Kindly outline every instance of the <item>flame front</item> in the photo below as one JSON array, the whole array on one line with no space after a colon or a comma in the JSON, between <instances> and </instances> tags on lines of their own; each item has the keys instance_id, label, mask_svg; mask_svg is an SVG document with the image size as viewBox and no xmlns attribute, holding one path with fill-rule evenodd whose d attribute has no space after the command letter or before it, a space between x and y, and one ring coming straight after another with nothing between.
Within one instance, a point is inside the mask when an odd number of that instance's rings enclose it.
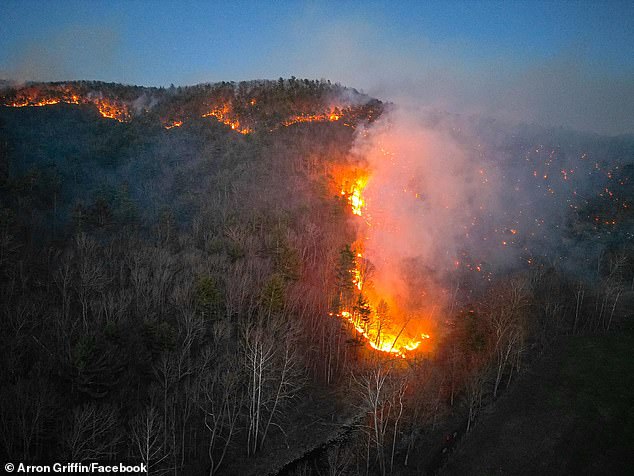
<instances>
[{"instance_id":1,"label":"flame front","mask_svg":"<svg viewBox=\"0 0 634 476\"><path fill-rule=\"evenodd\" d=\"M413 315L402 311L398 305L398 299L376 289L369 277L372 266L363 254L363 245L365 238L360 238L355 245L351 267L347 271L354 286L353 296L341 302L339 308L330 316L336 316L350 323L358 335L373 349L405 358L412 352L420 348L425 340L430 339L430 335L417 329L416 322ZM360 225L361 237L365 227L371 226L370 217L366 216L366 202L362 193L370 181L369 171L360 169L337 170L335 174L340 196L345 199L352 215L364 218Z\"/></svg>"},{"instance_id":2,"label":"flame front","mask_svg":"<svg viewBox=\"0 0 634 476\"><path fill-rule=\"evenodd\" d=\"M54 105L62 103L67 104L94 104L103 117L116 120L120 122L128 122L131 118L129 110L126 104L97 96L90 95L83 97L79 95L69 87L67 86L59 90L43 93L36 89L31 88L23 91L14 101L3 104L8 107L38 107Z\"/></svg>"},{"instance_id":3,"label":"flame front","mask_svg":"<svg viewBox=\"0 0 634 476\"><path fill-rule=\"evenodd\" d=\"M320 113L316 114L302 114L293 116L283 122L283 126L288 126L299 123L318 122L335 122L340 120L342 116L342 112L336 107L332 107L329 112Z\"/></svg>"},{"instance_id":4,"label":"flame front","mask_svg":"<svg viewBox=\"0 0 634 476\"><path fill-rule=\"evenodd\" d=\"M114 119L120 122L128 122L131 117L128 109L126 106L112 102L106 99L100 99L95 101L97 107L99 112L103 117L107 118Z\"/></svg>"},{"instance_id":5,"label":"flame front","mask_svg":"<svg viewBox=\"0 0 634 476\"><path fill-rule=\"evenodd\" d=\"M403 333L404 329L396 329L393 327L385 326L380 321L377 315L377 310L372 306L370 306L374 318L370 319L368 323L363 322L355 314L345 310L338 313L337 316L344 319L350 323L358 335L364 339L371 348L383 352L397 355L403 358L407 358L409 352L417 350L426 339L430 339L430 335L426 333L421 333L413 336Z\"/></svg>"},{"instance_id":6,"label":"flame front","mask_svg":"<svg viewBox=\"0 0 634 476\"><path fill-rule=\"evenodd\" d=\"M220 122L230 127L234 130L242 134L248 134L252 132L250 128L246 127L242 127L238 119L233 117L231 109L227 103L213 109L209 112L203 115L202 117L214 117Z\"/></svg>"},{"instance_id":7,"label":"flame front","mask_svg":"<svg viewBox=\"0 0 634 476\"><path fill-rule=\"evenodd\" d=\"M32 86L23 88L7 97L3 97L1 105L8 107L39 107L60 104L91 104L95 106L102 117L128 123L132 118L129 102L104 96L102 92L84 90L71 84L58 84L56 85ZM199 117L212 117L239 133L245 135L255 132L250 126L256 123L253 116L259 114L255 108L260 102L255 98L251 98L243 104L236 103L236 99L225 98L224 100L210 99L205 109L197 109L195 114ZM270 132L281 126L289 126L300 123L333 122L339 122L348 127L355 127L348 119L354 116L353 108L336 105L331 105L320 111L307 112L289 117L272 126ZM161 122L164 128L169 129L182 126L186 118L181 117L177 119L171 118L162 118ZM245 113L245 108L252 110ZM248 127L244 122L250 123Z\"/></svg>"}]
</instances>

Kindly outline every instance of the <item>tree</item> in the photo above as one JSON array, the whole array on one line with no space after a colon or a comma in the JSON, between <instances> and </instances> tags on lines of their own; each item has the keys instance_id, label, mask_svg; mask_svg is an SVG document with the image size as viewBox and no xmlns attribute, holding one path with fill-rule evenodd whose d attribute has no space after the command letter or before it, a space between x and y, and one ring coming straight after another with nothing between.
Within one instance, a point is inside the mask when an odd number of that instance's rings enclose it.
<instances>
[{"instance_id":1,"label":"tree","mask_svg":"<svg viewBox=\"0 0 634 476\"><path fill-rule=\"evenodd\" d=\"M219 314L222 303L222 295L215 279L210 276L202 276L197 280L195 289L196 293L196 303L197 307L203 316L208 317L214 317Z\"/></svg>"},{"instance_id":2,"label":"tree","mask_svg":"<svg viewBox=\"0 0 634 476\"><path fill-rule=\"evenodd\" d=\"M353 298L354 285L354 271L356 264L354 252L351 250L350 245L345 245L345 247L340 251L338 263L336 269L336 299L335 306L337 313L342 309L349 308Z\"/></svg>"},{"instance_id":3,"label":"tree","mask_svg":"<svg viewBox=\"0 0 634 476\"><path fill-rule=\"evenodd\" d=\"M116 409L111 406L100 406L94 403L89 403L73 409L70 427L64 439L69 461L83 462L89 460L102 460L113 456L116 450L116 446L120 439L118 428L118 421Z\"/></svg>"},{"instance_id":4,"label":"tree","mask_svg":"<svg viewBox=\"0 0 634 476\"><path fill-rule=\"evenodd\" d=\"M370 423L365 429L368 434L368 443L372 442L375 448L379 473L384 476L387 472L386 448L390 451L389 455L390 471L393 470L394 459L399 428L404 408L404 398L407 387L407 380L397 375L393 369L380 364L360 376L353 376L357 392L361 398L362 406L369 413ZM392 432L392 444L388 447L389 442L388 437L390 428ZM370 463L368 451L366 462L366 473L369 468Z\"/></svg>"},{"instance_id":5,"label":"tree","mask_svg":"<svg viewBox=\"0 0 634 476\"><path fill-rule=\"evenodd\" d=\"M377 307L376 311L377 325L378 323L377 335L375 343L378 346L380 346L382 341L382 331L390 325L391 319L389 307L387 303L384 299L381 299Z\"/></svg>"},{"instance_id":6,"label":"tree","mask_svg":"<svg viewBox=\"0 0 634 476\"><path fill-rule=\"evenodd\" d=\"M209 476L216 475L221 467L228 449L237 433L237 424L241 406L244 398L240 383L240 369L227 359L220 359L209 350L203 357L203 365L198 384L201 397L198 404L203 414L205 428L209 432L207 448L207 454L210 461Z\"/></svg>"},{"instance_id":7,"label":"tree","mask_svg":"<svg viewBox=\"0 0 634 476\"><path fill-rule=\"evenodd\" d=\"M76 258L75 259L75 278L73 282L77 297L81 305L81 315L85 330L88 330L88 311L91 298L97 293L101 292L108 280L102 261L100 261L98 255L99 249L98 244L84 233L80 233L75 239Z\"/></svg>"},{"instance_id":8,"label":"tree","mask_svg":"<svg viewBox=\"0 0 634 476\"><path fill-rule=\"evenodd\" d=\"M285 280L290 281L294 281L298 280L301 274L301 262L297 250L290 246L287 239L283 238L277 238L274 252L273 250L274 272L280 276Z\"/></svg>"},{"instance_id":9,"label":"tree","mask_svg":"<svg viewBox=\"0 0 634 476\"><path fill-rule=\"evenodd\" d=\"M283 277L278 274L272 274L265 285L261 295L261 307L266 314L270 317L272 314L281 312L283 310L285 303L285 286Z\"/></svg>"},{"instance_id":10,"label":"tree","mask_svg":"<svg viewBox=\"0 0 634 476\"><path fill-rule=\"evenodd\" d=\"M247 437L247 452L253 454L262 447L271 426L282 429L277 420L283 407L295 394L302 384L303 373L296 347L297 340L296 328L281 315L274 315L254 322L249 322L244 325L242 333L242 349L244 369L248 378L247 402L248 406L247 419L248 424Z\"/></svg>"},{"instance_id":11,"label":"tree","mask_svg":"<svg viewBox=\"0 0 634 476\"><path fill-rule=\"evenodd\" d=\"M162 419L154 406L148 404L132 421L130 427L130 436L133 446L133 450L136 454L146 466L146 475L155 474L161 474L167 472L166 468L161 469L161 465L169 458L169 449L165 444L163 440L163 435L164 429Z\"/></svg>"},{"instance_id":12,"label":"tree","mask_svg":"<svg viewBox=\"0 0 634 476\"><path fill-rule=\"evenodd\" d=\"M509 383L518 357L523 350L524 337L527 332L524 316L524 312L528 299L528 282L522 279L517 278L512 280L498 291L498 296L495 297L489 317L492 329L494 342L493 347L496 371L493 393L495 399L502 376L508 365Z\"/></svg>"},{"instance_id":13,"label":"tree","mask_svg":"<svg viewBox=\"0 0 634 476\"><path fill-rule=\"evenodd\" d=\"M362 293L360 293L357 298L357 300L353 308L353 314L356 320L361 323L366 330L369 324L372 311L368 301Z\"/></svg>"}]
</instances>

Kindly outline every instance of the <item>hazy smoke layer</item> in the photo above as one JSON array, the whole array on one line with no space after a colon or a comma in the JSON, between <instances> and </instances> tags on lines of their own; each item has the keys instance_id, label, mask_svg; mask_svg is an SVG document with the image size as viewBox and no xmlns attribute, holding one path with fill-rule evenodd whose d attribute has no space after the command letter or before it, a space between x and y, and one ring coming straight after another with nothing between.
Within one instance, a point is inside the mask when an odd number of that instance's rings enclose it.
<instances>
[{"instance_id":1,"label":"hazy smoke layer","mask_svg":"<svg viewBox=\"0 0 634 476\"><path fill-rule=\"evenodd\" d=\"M454 268L464 244L464 238L474 218L481 213L481 208L497 200L497 192L493 186L483 187L479 179L478 164L469 160L462 147L445 132L428 128L421 117L414 112L397 108L381 123L375 126L366 137L359 141L359 150L369 163L370 179L364 194L367 200L367 226L361 226L366 234L365 246L367 258L377 267L373 280L377 288L404 297L412 280L444 276ZM419 269L412 275L412 266Z\"/></svg>"},{"instance_id":2,"label":"hazy smoke layer","mask_svg":"<svg viewBox=\"0 0 634 476\"><path fill-rule=\"evenodd\" d=\"M486 284L514 270L545 262L577 271L587 267L604 245L585 238L571 238L571 229L579 219L586 219L582 209L596 197L612 197L624 183L618 176L620 160L627 162L627 148L620 150L615 142L609 150L596 136L571 134L564 131L507 126L480 119L432 113L412 108L394 107L381 120L359 135L354 152L366 161L370 177L364 193L367 206L359 231L365 255L375 267L372 279L377 294L395 304L412 308L442 302L442 296L463 279ZM596 217L602 222L609 223L610 217Z\"/></svg>"}]
</instances>

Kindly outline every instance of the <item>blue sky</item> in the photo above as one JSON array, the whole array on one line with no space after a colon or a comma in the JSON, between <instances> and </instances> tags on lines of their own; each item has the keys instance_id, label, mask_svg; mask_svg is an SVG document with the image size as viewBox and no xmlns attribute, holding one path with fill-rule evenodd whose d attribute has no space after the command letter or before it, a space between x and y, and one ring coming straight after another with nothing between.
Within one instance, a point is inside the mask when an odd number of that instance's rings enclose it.
<instances>
[{"instance_id":1,"label":"blue sky","mask_svg":"<svg viewBox=\"0 0 634 476\"><path fill-rule=\"evenodd\" d=\"M332 79L385 98L416 96L423 104L456 111L527 115L529 119L540 121L545 113L555 123L588 129L581 116L597 115L603 103L624 109L595 122L599 131L618 132L634 130L634 123L626 124L628 115L634 117L634 99L624 105L617 99L634 91L634 2L618 1L517 2L437 1L350 2L270 1L233 2L207 1L24 1L4 0L0 4L0 77L21 80L54 80L93 79L146 85L193 84L198 82L296 76ZM559 109L573 109L569 118L557 116L553 97L564 97ZM587 107L579 109L575 104L578 97L587 97Z\"/></svg>"}]
</instances>

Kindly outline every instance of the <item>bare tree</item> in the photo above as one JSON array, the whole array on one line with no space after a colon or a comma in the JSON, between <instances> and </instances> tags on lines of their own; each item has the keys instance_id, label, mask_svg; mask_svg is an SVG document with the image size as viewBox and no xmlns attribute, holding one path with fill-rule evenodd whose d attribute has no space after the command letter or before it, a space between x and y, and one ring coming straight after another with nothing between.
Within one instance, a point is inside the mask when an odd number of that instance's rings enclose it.
<instances>
[{"instance_id":1,"label":"bare tree","mask_svg":"<svg viewBox=\"0 0 634 476\"><path fill-rule=\"evenodd\" d=\"M146 466L146 475L155 474L163 474L169 470L160 467L169 457L169 449L164 443L163 437L164 431L162 419L155 407L151 405L144 408L142 412L133 419L130 426L130 435L135 453Z\"/></svg>"},{"instance_id":2,"label":"bare tree","mask_svg":"<svg viewBox=\"0 0 634 476\"><path fill-rule=\"evenodd\" d=\"M487 378L487 373L484 369L480 369L471 373L471 374L467 380L466 391L468 410L468 418L466 431L469 432L473 426L473 424L480 411L482 403L482 399Z\"/></svg>"},{"instance_id":3,"label":"bare tree","mask_svg":"<svg viewBox=\"0 0 634 476\"><path fill-rule=\"evenodd\" d=\"M526 306L528 295L528 282L522 279L516 278L511 281L494 300L493 308L489 317L493 333L493 350L495 362L495 378L493 396L497 397L499 385L504 372L510 364L509 375L509 382L517 356L523 349L524 336L527 331L522 309Z\"/></svg>"},{"instance_id":4,"label":"bare tree","mask_svg":"<svg viewBox=\"0 0 634 476\"><path fill-rule=\"evenodd\" d=\"M66 259L63 259L54 274L54 280L59 290L62 301L62 317L64 321L67 319L70 311L71 295L71 287L73 271L71 265L70 260Z\"/></svg>"},{"instance_id":5,"label":"bare tree","mask_svg":"<svg viewBox=\"0 0 634 476\"><path fill-rule=\"evenodd\" d=\"M239 370L226 359L220 362L217 355L207 352L204 358L203 371L200 376L199 389L201 396L198 404L204 416L204 424L209 433L207 451L210 462L209 475L217 474L222 464L228 448L237 432L237 423L244 395L241 388Z\"/></svg>"},{"instance_id":6,"label":"bare tree","mask_svg":"<svg viewBox=\"0 0 634 476\"><path fill-rule=\"evenodd\" d=\"M96 460L106 458L115 454L117 444L120 439L117 429L117 412L112 406L99 406L93 402L73 409L71 425L64 439L64 443L68 452L69 461L77 461Z\"/></svg>"},{"instance_id":7,"label":"bare tree","mask_svg":"<svg viewBox=\"0 0 634 476\"><path fill-rule=\"evenodd\" d=\"M79 301L81 305L82 319L85 329L88 329L88 311L90 302L94 294L102 291L107 281L107 276L103 265L97 255L99 250L96 242L83 233L76 237L75 242L76 253L75 264L75 279L72 281Z\"/></svg>"},{"instance_id":8,"label":"bare tree","mask_svg":"<svg viewBox=\"0 0 634 476\"><path fill-rule=\"evenodd\" d=\"M266 320L260 319L255 322L249 322L244 325L242 334L244 365L249 379L247 396L248 416L247 450L249 454L255 453L263 444L271 426L281 427L276 420L284 404L293 397L302 384L303 373L299 364L299 356L296 350L296 336L292 325L281 315L270 315Z\"/></svg>"},{"instance_id":9,"label":"bare tree","mask_svg":"<svg viewBox=\"0 0 634 476\"><path fill-rule=\"evenodd\" d=\"M387 474L386 446L390 443L386 440L389 428L393 431L390 452L390 470L392 472L399 426L404 408L404 396L407 386L406 379L398 378L390 367L386 367L382 364L378 364L367 372L359 376L352 376L357 392L361 398L362 408L367 409L370 417L370 425L364 429L368 432L368 444L374 444L379 473L383 475ZM366 466L369 467L369 446L366 458Z\"/></svg>"},{"instance_id":10,"label":"bare tree","mask_svg":"<svg viewBox=\"0 0 634 476\"><path fill-rule=\"evenodd\" d=\"M348 473L349 468L352 461L353 456L350 450L346 448L342 448L339 444L329 447L326 455L327 473L328 476L342 476Z\"/></svg>"}]
</instances>

